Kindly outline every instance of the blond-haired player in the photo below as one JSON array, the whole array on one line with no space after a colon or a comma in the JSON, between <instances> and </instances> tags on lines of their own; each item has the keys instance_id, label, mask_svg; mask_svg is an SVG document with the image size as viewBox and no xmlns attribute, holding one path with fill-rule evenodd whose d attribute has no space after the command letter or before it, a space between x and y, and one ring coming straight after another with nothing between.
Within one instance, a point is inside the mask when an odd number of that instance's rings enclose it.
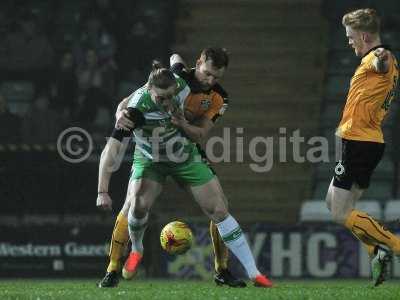
<instances>
[{"instance_id":1,"label":"blond-haired player","mask_svg":"<svg viewBox=\"0 0 400 300\"><path fill-rule=\"evenodd\" d=\"M354 208L357 201L370 184L370 177L383 155L385 147L381 125L395 95L399 72L397 62L387 46L383 45L380 38L380 20L375 10L369 8L356 10L344 15L342 23L345 28L349 44L354 50L356 55L361 58L361 62L353 75L342 117L336 133L341 139L342 143L341 157L336 166L335 173L328 190L326 198L327 205L332 214L334 221L345 226L365 245L371 258L374 286L381 284L386 278L387 266L393 254L400 255L400 239L385 228L367 214Z\"/></svg>"}]
</instances>

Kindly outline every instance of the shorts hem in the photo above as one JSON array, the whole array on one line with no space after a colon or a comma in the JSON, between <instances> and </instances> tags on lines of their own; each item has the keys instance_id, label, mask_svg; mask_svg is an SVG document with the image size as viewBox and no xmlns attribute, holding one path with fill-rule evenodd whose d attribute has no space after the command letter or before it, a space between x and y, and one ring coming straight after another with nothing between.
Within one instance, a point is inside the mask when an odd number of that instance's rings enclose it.
<instances>
[{"instance_id":1,"label":"shorts hem","mask_svg":"<svg viewBox=\"0 0 400 300\"><path fill-rule=\"evenodd\" d=\"M212 176L206 180L202 180L201 182L198 181L194 183L188 183L189 186L193 187L200 186L206 184L216 177L216 176L214 173L213 176Z\"/></svg>"},{"instance_id":2,"label":"shorts hem","mask_svg":"<svg viewBox=\"0 0 400 300\"><path fill-rule=\"evenodd\" d=\"M160 177L149 175L151 174L144 175L143 173L143 175L136 177L132 176L130 177L130 181L133 180L145 179L149 179L158 182L156 183L164 184L165 180L158 178Z\"/></svg>"}]
</instances>

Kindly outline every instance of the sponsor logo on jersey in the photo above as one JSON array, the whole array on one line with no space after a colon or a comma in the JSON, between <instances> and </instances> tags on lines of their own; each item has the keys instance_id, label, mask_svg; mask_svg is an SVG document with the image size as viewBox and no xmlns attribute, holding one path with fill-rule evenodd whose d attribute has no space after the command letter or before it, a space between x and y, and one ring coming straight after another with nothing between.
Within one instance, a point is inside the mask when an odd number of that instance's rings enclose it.
<instances>
[{"instance_id":1,"label":"sponsor logo on jersey","mask_svg":"<svg viewBox=\"0 0 400 300\"><path fill-rule=\"evenodd\" d=\"M209 107L211 103L212 102L208 99L203 99L205 100L201 100L200 105L203 110L207 110Z\"/></svg>"}]
</instances>

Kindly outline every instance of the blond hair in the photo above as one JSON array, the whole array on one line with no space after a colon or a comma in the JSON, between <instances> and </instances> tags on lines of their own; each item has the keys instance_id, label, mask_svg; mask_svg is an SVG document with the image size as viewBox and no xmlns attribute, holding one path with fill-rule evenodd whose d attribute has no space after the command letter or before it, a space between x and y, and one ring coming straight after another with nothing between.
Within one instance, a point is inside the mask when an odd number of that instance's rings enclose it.
<instances>
[{"instance_id":1,"label":"blond hair","mask_svg":"<svg viewBox=\"0 0 400 300\"><path fill-rule=\"evenodd\" d=\"M367 9L359 9L348 13L343 16L342 22L343 26L349 26L354 30L367 32L373 34L379 33L380 27L380 19L375 9L365 8Z\"/></svg>"}]
</instances>

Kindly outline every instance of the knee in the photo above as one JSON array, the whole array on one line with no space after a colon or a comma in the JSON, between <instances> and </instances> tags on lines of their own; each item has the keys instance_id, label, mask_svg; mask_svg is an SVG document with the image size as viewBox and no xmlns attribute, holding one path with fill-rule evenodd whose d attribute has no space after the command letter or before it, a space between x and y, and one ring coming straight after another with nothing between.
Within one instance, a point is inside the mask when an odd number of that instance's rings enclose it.
<instances>
[{"instance_id":1,"label":"knee","mask_svg":"<svg viewBox=\"0 0 400 300\"><path fill-rule=\"evenodd\" d=\"M338 224L345 225L348 218L353 209L352 203L348 201L350 200L344 199L346 200L338 199L331 199L330 202L330 209L333 221Z\"/></svg>"},{"instance_id":2,"label":"knee","mask_svg":"<svg viewBox=\"0 0 400 300\"><path fill-rule=\"evenodd\" d=\"M150 206L146 198L141 195L136 195L133 204L130 209L133 216L137 218L141 218L145 217L148 213L150 208Z\"/></svg>"},{"instance_id":3,"label":"knee","mask_svg":"<svg viewBox=\"0 0 400 300\"><path fill-rule=\"evenodd\" d=\"M126 200L120 212L123 216L127 217L128 215L128 214L130 207L130 201Z\"/></svg>"},{"instance_id":4,"label":"knee","mask_svg":"<svg viewBox=\"0 0 400 300\"><path fill-rule=\"evenodd\" d=\"M347 213L342 210L337 210L333 209L333 210L331 209L332 218L335 223L343 225L346 223L347 215Z\"/></svg>"},{"instance_id":5,"label":"knee","mask_svg":"<svg viewBox=\"0 0 400 300\"><path fill-rule=\"evenodd\" d=\"M224 220L228 215L228 211L226 206L225 203L221 202L223 203L216 205L209 210L208 212L210 219L216 223L218 223Z\"/></svg>"},{"instance_id":6,"label":"knee","mask_svg":"<svg viewBox=\"0 0 400 300\"><path fill-rule=\"evenodd\" d=\"M328 209L330 212L332 209L332 205L331 196L330 198L328 194L325 199L325 202Z\"/></svg>"},{"instance_id":7,"label":"knee","mask_svg":"<svg viewBox=\"0 0 400 300\"><path fill-rule=\"evenodd\" d=\"M218 223L222 221L227 218L228 214L228 212L225 208L224 210L219 210L215 211L215 212L212 217L212 220L216 223Z\"/></svg>"}]
</instances>

